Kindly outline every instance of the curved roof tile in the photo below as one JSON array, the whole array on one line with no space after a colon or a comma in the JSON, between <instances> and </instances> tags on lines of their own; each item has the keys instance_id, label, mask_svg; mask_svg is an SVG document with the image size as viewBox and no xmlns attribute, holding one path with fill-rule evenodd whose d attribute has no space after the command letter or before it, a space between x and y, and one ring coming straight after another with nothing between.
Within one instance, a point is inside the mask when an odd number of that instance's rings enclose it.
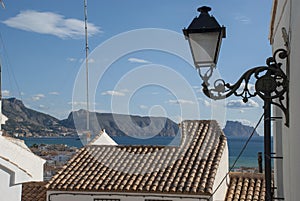
<instances>
[{"instance_id":1,"label":"curved roof tile","mask_svg":"<svg viewBox=\"0 0 300 201\"><path fill-rule=\"evenodd\" d=\"M155 193L200 194L207 195L211 194L216 174L222 154L226 144L226 138L216 121L204 120L198 121L194 120L182 121L182 138L180 146L133 146L89 145L81 149L56 176L51 179L47 186L48 190L79 191L142 192Z\"/></svg>"}]
</instances>

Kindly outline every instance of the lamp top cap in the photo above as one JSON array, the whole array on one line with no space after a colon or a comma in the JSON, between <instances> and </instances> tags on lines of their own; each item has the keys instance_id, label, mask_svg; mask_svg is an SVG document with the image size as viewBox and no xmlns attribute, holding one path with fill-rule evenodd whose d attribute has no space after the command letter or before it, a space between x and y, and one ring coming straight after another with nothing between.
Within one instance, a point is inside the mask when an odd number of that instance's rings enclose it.
<instances>
[{"instance_id":1,"label":"lamp top cap","mask_svg":"<svg viewBox=\"0 0 300 201\"><path fill-rule=\"evenodd\" d=\"M212 10L211 7L205 6L201 6L203 7L200 7L196 10L199 12L205 14L203 13L208 14L208 12L210 12Z\"/></svg>"}]
</instances>

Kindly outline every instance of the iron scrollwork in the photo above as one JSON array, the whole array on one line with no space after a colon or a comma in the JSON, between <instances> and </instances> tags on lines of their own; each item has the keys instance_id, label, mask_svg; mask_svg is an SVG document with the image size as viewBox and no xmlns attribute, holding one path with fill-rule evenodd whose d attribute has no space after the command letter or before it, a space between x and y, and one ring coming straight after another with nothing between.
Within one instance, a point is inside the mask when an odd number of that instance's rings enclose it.
<instances>
[{"instance_id":1,"label":"iron scrollwork","mask_svg":"<svg viewBox=\"0 0 300 201\"><path fill-rule=\"evenodd\" d=\"M202 76L199 68L199 74L203 81L202 85L204 94L211 99L216 100L224 99L233 95L237 96L242 98L243 102L247 103L249 99L253 97L258 96L265 101L268 101L272 104L277 106L281 108L285 115L286 119L286 125L289 126L288 101L288 89L289 81L287 76L281 68L282 64L283 63L277 62L277 58L286 59L288 55L287 51L283 49L279 49L274 52L273 57L268 58L266 61L267 66L260 66L252 68L245 72L235 84L226 83L223 79L219 79L215 80L212 87L210 87L209 80L213 73L213 67L210 67L207 72ZM251 84L249 83L252 78L256 79L255 85L255 89L253 90ZM286 102L284 105L284 100Z\"/></svg>"}]
</instances>

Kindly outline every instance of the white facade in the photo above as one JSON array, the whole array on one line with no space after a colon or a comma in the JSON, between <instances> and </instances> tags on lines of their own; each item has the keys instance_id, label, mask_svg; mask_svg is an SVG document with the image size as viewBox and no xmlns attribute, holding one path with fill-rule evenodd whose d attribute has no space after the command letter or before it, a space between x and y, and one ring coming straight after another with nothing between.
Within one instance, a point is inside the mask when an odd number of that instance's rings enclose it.
<instances>
[{"instance_id":1,"label":"white facade","mask_svg":"<svg viewBox=\"0 0 300 201\"><path fill-rule=\"evenodd\" d=\"M88 144L95 145L117 145L117 143L106 133L105 129L103 129L98 136L95 137L93 141Z\"/></svg>"},{"instance_id":2,"label":"white facade","mask_svg":"<svg viewBox=\"0 0 300 201\"><path fill-rule=\"evenodd\" d=\"M299 13L300 4L299 0L273 0L273 6L270 35L270 40L274 51L279 48L285 48L282 31L282 27L287 31L290 49L289 62L282 61L284 70L290 75L289 94L289 101L290 123L289 127L284 126L285 119L280 109L274 107L274 116L283 116L283 121L277 121L274 125L274 145L277 156L283 156L283 160L276 160L274 164L275 166L275 184L278 189L275 195L277 197L283 198L287 201L295 201L299 200L300 194L299 188L300 174L300 127L299 123L300 115L300 105L299 107L300 99L300 50L300 11Z\"/></svg>"},{"instance_id":3,"label":"white facade","mask_svg":"<svg viewBox=\"0 0 300 201\"><path fill-rule=\"evenodd\" d=\"M213 187L213 192L215 191L213 198L214 201L224 201L226 196L227 188L228 190L228 185L227 180L228 182L229 178L228 176L226 180L222 181L226 175L228 173L229 167L229 155L227 141L220 161L219 166L215 179ZM222 182L222 183L219 187L219 185Z\"/></svg>"},{"instance_id":4,"label":"white facade","mask_svg":"<svg viewBox=\"0 0 300 201\"><path fill-rule=\"evenodd\" d=\"M94 193L72 192L61 192L63 191L49 192L48 190L47 195L47 201L51 200L52 201L97 201L108 200L113 199L123 201L140 201L155 200L159 200L186 201L206 201L210 198L207 196L194 196L170 194L152 194L140 193L130 193L132 194L126 193L128 194L122 193Z\"/></svg>"},{"instance_id":5,"label":"white facade","mask_svg":"<svg viewBox=\"0 0 300 201\"><path fill-rule=\"evenodd\" d=\"M43 181L43 167L45 160L33 154L24 143L22 140L0 136L0 189L1 195L0 200L21 201L22 183L26 182L35 181Z\"/></svg>"}]
</instances>

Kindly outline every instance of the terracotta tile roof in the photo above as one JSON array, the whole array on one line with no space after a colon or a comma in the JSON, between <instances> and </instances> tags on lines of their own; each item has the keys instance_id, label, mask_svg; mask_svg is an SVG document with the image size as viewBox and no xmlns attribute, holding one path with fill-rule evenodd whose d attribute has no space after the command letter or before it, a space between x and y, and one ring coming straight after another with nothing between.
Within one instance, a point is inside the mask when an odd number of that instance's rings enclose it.
<instances>
[{"instance_id":1,"label":"terracotta tile roof","mask_svg":"<svg viewBox=\"0 0 300 201\"><path fill-rule=\"evenodd\" d=\"M29 182L27 183L23 183L22 186L22 201L46 201L46 186L45 188L46 182Z\"/></svg>"},{"instance_id":2,"label":"terracotta tile roof","mask_svg":"<svg viewBox=\"0 0 300 201\"><path fill-rule=\"evenodd\" d=\"M226 139L222 131L216 121L204 121L185 121L181 124L182 130L182 138L180 146L127 146L93 145L87 146L81 149L68 163L59 173L52 178L47 186L51 190L71 191L124 192L167 193L207 195L211 194L216 174L222 154L226 144Z\"/></svg>"},{"instance_id":3,"label":"terracotta tile roof","mask_svg":"<svg viewBox=\"0 0 300 201\"><path fill-rule=\"evenodd\" d=\"M236 172L234 173L230 173L230 182L225 200L226 201L242 201L246 200L257 201L264 201L265 199L265 189L264 174L256 173L240 173Z\"/></svg>"}]
</instances>

